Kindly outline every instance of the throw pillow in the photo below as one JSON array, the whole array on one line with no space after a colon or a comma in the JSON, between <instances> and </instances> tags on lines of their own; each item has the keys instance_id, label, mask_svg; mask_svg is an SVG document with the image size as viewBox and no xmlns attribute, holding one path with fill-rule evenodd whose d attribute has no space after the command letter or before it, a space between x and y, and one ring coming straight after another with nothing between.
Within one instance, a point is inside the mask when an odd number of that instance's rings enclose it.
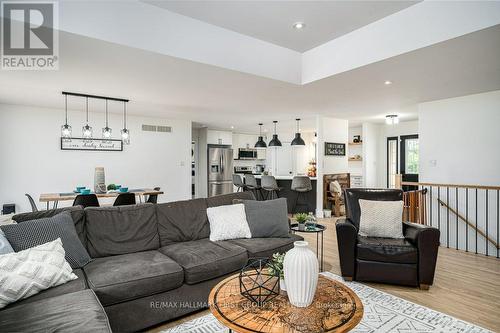
<instances>
[{"instance_id":1,"label":"throw pillow","mask_svg":"<svg viewBox=\"0 0 500 333\"><path fill-rule=\"evenodd\" d=\"M289 230L289 226L287 210L287 201L284 197L278 199L265 201L247 200L244 201L246 216L251 233L253 238L290 237Z\"/></svg>"},{"instance_id":2,"label":"throw pillow","mask_svg":"<svg viewBox=\"0 0 500 333\"><path fill-rule=\"evenodd\" d=\"M210 226L210 234L209 239L212 241L217 241L233 239L248 238L252 237L245 214L245 209L243 204L237 204L235 205L230 205L207 208L207 214Z\"/></svg>"},{"instance_id":3,"label":"throw pillow","mask_svg":"<svg viewBox=\"0 0 500 333\"><path fill-rule=\"evenodd\" d=\"M4 234L0 228L0 255L14 252L14 251Z\"/></svg>"},{"instance_id":4,"label":"throw pillow","mask_svg":"<svg viewBox=\"0 0 500 333\"><path fill-rule=\"evenodd\" d=\"M361 212L360 221L359 233L361 236L374 237L397 238L404 238L403 233L403 224L402 220L403 208L403 201L376 201L359 199L360 211Z\"/></svg>"},{"instance_id":5,"label":"throw pillow","mask_svg":"<svg viewBox=\"0 0 500 333\"><path fill-rule=\"evenodd\" d=\"M73 221L69 212L65 211L52 217L27 221L22 223L3 226L1 228L12 247L16 252L20 251L55 240L55 239L60 238L66 253L66 259L70 264L72 268L80 268L90 262L91 258L79 239Z\"/></svg>"},{"instance_id":6,"label":"throw pillow","mask_svg":"<svg viewBox=\"0 0 500 333\"><path fill-rule=\"evenodd\" d=\"M6 254L0 256L0 290L0 308L21 299L27 298L43 290L63 284L69 281L77 279L70 266L65 259L65 253L60 238L54 241L15 253Z\"/></svg>"}]
</instances>

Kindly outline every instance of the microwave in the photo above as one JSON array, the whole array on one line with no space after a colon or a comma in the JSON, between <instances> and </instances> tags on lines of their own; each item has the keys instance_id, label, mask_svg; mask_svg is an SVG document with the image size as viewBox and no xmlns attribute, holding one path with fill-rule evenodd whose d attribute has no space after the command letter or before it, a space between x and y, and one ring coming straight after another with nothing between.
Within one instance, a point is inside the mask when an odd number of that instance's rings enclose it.
<instances>
[{"instance_id":1,"label":"microwave","mask_svg":"<svg viewBox=\"0 0 500 333\"><path fill-rule=\"evenodd\" d=\"M257 150L253 148L239 148L238 153L238 159L245 160L253 160L257 159Z\"/></svg>"}]
</instances>

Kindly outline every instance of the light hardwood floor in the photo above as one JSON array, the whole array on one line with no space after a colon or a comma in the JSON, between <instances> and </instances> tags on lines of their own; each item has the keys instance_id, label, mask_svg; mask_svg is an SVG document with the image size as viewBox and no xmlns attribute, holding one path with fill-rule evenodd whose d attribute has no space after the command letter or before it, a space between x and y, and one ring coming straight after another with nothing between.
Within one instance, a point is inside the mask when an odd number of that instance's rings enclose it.
<instances>
[{"instance_id":1,"label":"light hardwood floor","mask_svg":"<svg viewBox=\"0 0 500 333\"><path fill-rule=\"evenodd\" d=\"M472 254L441 247L439 252L434 283L427 292L417 288L403 287L390 285L367 283L370 286L407 300L456 317L494 331L500 331L500 260L495 258ZM324 270L340 275L340 270L335 228L335 218L322 219L318 222L327 226L324 237L325 247ZM150 331L158 332L164 329L176 326L183 322L208 314L208 309L162 325ZM315 250L316 235L302 234L310 243L311 248Z\"/></svg>"}]
</instances>

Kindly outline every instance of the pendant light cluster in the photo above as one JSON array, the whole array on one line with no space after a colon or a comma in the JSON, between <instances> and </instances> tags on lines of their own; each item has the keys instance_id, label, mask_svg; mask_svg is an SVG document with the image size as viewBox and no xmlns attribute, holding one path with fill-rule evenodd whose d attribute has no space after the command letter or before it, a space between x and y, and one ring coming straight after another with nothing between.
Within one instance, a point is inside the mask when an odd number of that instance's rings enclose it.
<instances>
[{"instance_id":1,"label":"pendant light cluster","mask_svg":"<svg viewBox=\"0 0 500 333\"><path fill-rule=\"evenodd\" d=\"M84 97L85 99L86 122L82 129L82 137L85 139L93 139L93 128L89 124L89 98L98 99L105 99L105 127L102 128L102 139L112 139L112 130L109 126L108 101L117 101L123 103L123 129L120 131L122 143L126 144L130 144L130 131L127 127L126 103L130 100L110 97L91 95L67 92L61 92L65 97L65 124L61 126L61 136L68 139L72 137L72 129L70 125L68 125L68 96Z\"/></svg>"},{"instance_id":2,"label":"pendant light cluster","mask_svg":"<svg viewBox=\"0 0 500 333\"><path fill-rule=\"evenodd\" d=\"M292 146L305 146L305 142L301 137L299 123L301 119L297 118L296 120L297 124L297 131L294 138L291 143ZM281 147L282 144L278 137L277 130L277 125L278 121L273 121L274 127L274 133L271 140L268 145L270 147ZM255 148L266 148L267 146L263 139L262 132L262 127L263 123L259 123L259 135L258 140L255 145Z\"/></svg>"}]
</instances>

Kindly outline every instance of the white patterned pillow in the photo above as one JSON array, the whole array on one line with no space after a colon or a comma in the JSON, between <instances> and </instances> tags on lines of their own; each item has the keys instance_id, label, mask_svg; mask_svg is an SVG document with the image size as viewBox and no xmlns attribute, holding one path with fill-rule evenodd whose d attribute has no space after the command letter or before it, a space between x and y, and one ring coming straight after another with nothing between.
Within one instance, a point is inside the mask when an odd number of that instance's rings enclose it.
<instances>
[{"instance_id":1,"label":"white patterned pillow","mask_svg":"<svg viewBox=\"0 0 500 333\"><path fill-rule=\"evenodd\" d=\"M207 214L210 226L210 235L209 239L212 241L217 241L244 238L251 238L251 232L246 218L245 209L243 204L236 204L234 205L229 205L207 208Z\"/></svg>"},{"instance_id":2,"label":"white patterned pillow","mask_svg":"<svg viewBox=\"0 0 500 333\"><path fill-rule=\"evenodd\" d=\"M77 279L69 264L65 259L65 252L63 248L61 238L54 241L25 250L19 252L6 254L0 256L0 308L21 299L27 298L43 290L60 285L72 280Z\"/></svg>"},{"instance_id":3,"label":"white patterned pillow","mask_svg":"<svg viewBox=\"0 0 500 333\"><path fill-rule=\"evenodd\" d=\"M403 201L376 201L360 199L359 202L361 215L360 218L359 234L362 236L373 237L398 238L404 238L403 233L403 225L402 221L403 207Z\"/></svg>"}]
</instances>

